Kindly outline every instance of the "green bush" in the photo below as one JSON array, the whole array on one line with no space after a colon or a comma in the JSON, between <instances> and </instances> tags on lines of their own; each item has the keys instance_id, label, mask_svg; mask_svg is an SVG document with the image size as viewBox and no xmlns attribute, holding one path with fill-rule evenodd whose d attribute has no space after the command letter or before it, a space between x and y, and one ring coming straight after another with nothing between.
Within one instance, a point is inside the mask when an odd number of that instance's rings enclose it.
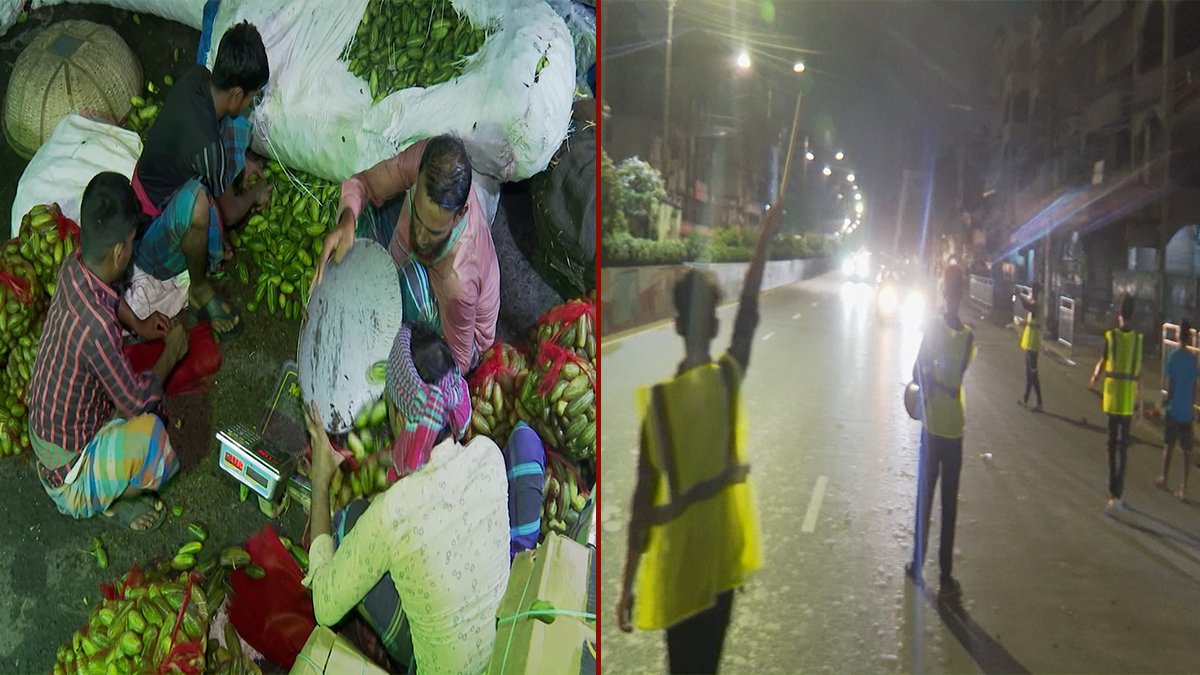
<instances>
[{"instance_id":1,"label":"green bush","mask_svg":"<svg viewBox=\"0 0 1200 675\"><path fill-rule=\"evenodd\" d=\"M627 232L606 232L602 241L603 266L670 265L688 262L713 263L744 263L751 259L757 231L749 230L738 230L723 228L712 233L709 238L695 233L686 240L655 241L634 236ZM798 237L789 237L773 241L767 255L772 260L782 260L826 257L830 255L830 244L819 234L810 232Z\"/></svg>"},{"instance_id":2,"label":"green bush","mask_svg":"<svg viewBox=\"0 0 1200 675\"><path fill-rule=\"evenodd\" d=\"M631 232L643 236L649 236L653 231L653 225L658 206L666 197L662 176L656 168L636 157L629 158L616 165L607 154L602 151L601 159L602 225L604 232L613 234Z\"/></svg>"}]
</instances>

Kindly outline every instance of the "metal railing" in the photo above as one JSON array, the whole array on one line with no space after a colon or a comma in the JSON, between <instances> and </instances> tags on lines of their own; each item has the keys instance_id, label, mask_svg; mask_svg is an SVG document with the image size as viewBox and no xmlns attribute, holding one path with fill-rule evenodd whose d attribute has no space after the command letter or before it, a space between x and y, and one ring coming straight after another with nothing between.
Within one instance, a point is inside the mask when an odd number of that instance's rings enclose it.
<instances>
[{"instance_id":1,"label":"metal railing","mask_svg":"<svg viewBox=\"0 0 1200 675\"><path fill-rule=\"evenodd\" d=\"M990 313L993 306L993 297L994 281L990 278L977 275L970 275L969 286L969 299L978 305L986 312Z\"/></svg>"},{"instance_id":2,"label":"metal railing","mask_svg":"<svg viewBox=\"0 0 1200 675\"><path fill-rule=\"evenodd\" d=\"M1167 368L1170 356L1181 347L1180 338L1180 324L1163 323L1161 333L1161 347L1162 353L1160 374L1162 395L1166 396ZM1200 349L1196 348L1197 340L1197 330L1193 328L1190 332L1190 342L1187 348L1193 355L1200 355Z\"/></svg>"},{"instance_id":3,"label":"metal railing","mask_svg":"<svg viewBox=\"0 0 1200 675\"><path fill-rule=\"evenodd\" d=\"M1058 337L1055 345L1066 351L1062 355L1069 365L1074 365L1073 356L1074 332L1075 324L1076 300L1068 296L1059 296L1058 309Z\"/></svg>"}]
</instances>

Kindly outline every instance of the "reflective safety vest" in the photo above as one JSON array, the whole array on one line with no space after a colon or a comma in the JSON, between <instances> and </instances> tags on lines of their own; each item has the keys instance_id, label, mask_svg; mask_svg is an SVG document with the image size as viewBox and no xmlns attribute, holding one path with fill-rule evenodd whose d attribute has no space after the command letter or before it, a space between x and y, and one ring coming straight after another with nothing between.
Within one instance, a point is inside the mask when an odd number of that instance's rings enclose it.
<instances>
[{"instance_id":1,"label":"reflective safety vest","mask_svg":"<svg viewBox=\"0 0 1200 675\"><path fill-rule=\"evenodd\" d=\"M1105 333L1106 348L1104 364L1104 378L1102 406L1105 413L1112 415L1130 416L1134 414L1136 381L1140 373L1143 343L1142 334L1132 330L1113 329Z\"/></svg>"},{"instance_id":2,"label":"reflective safety vest","mask_svg":"<svg viewBox=\"0 0 1200 675\"><path fill-rule=\"evenodd\" d=\"M1021 336L1020 346L1022 350L1031 351L1038 351L1040 347L1041 321L1039 317L1035 317L1034 311L1028 311L1027 316L1026 323Z\"/></svg>"},{"instance_id":3,"label":"reflective safety vest","mask_svg":"<svg viewBox=\"0 0 1200 675\"><path fill-rule=\"evenodd\" d=\"M743 444L744 430L739 411L741 368L728 353L718 362L695 367L664 383L639 391L644 414L642 462L648 462L656 478L647 542L640 558L633 620L640 630L662 630L714 605L719 594L742 585L762 564L758 517Z\"/></svg>"},{"instance_id":4,"label":"reflective safety vest","mask_svg":"<svg viewBox=\"0 0 1200 675\"><path fill-rule=\"evenodd\" d=\"M922 416L926 429L931 435L947 438L962 438L965 426L965 400L962 384L966 369L976 352L972 330L965 325L959 330L952 329L942 317L932 322L926 332L918 359L922 361L918 367L922 397Z\"/></svg>"}]
</instances>

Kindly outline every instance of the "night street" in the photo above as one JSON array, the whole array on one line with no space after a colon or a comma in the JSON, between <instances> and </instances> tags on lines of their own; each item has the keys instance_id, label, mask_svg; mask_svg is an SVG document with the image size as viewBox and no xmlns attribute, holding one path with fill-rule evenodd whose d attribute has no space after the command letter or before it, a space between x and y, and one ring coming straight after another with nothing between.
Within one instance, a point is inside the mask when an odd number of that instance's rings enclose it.
<instances>
[{"instance_id":1,"label":"night street","mask_svg":"<svg viewBox=\"0 0 1200 675\"><path fill-rule=\"evenodd\" d=\"M1123 511L1106 516L1106 424L1097 395L1086 389L1093 356L1072 367L1043 353L1041 377L1047 412L1036 414L1016 404L1025 384L1022 358L1014 331L974 322L979 355L965 377L967 418L954 570L963 587L963 613L939 615L936 603L905 580L903 566L911 554L919 424L906 416L901 398L921 337L915 328L876 322L874 290L831 273L765 293L743 396L750 430L749 449L763 532L765 566L734 600L733 618L721 665L722 673L1017 672L1090 673L1195 673L1200 656L1200 476L1193 467L1188 504L1153 486L1161 455L1161 429L1145 421L1134 425ZM666 648L663 634L619 634L612 615L623 565L636 457L635 389L672 376L684 348L669 323L607 341L603 349L603 643L605 672L664 673ZM940 497L936 500L924 576L936 587ZM736 305L720 309L721 330L712 356L727 348ZM1179 455L1172 464L1171 486L1179 485ZM1158 375L1149 374L1150 389L1158 389Z\"/></svg>"}]
</instances>

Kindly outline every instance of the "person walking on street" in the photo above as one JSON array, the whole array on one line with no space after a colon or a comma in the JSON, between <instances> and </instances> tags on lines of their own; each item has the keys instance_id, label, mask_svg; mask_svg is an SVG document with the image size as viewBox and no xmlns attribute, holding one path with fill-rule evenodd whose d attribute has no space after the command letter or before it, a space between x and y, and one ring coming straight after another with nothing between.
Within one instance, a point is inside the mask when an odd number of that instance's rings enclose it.
<instances>
[{"instance_id":1,"label":"person walking on street","mask_svg":"<svg viewBox=\"0 0 1200 675\"><path fill-rule=\"evenodd\" d=\"M931 321L925 332L914 368L914 378L920 387L923 425L919 454L917 507L912 561L906 565L906 574L918 587L923 585L922 567L924 563L934 491L940 474L943 478L941 491L942 501L941 535L939 549L940 580L938 598L944 602L957 602L961 596L961 584L951 575L965 419L964 374L977 351L972 329L960 320L959 308L967 289L967 279L961 267L952 264L945 268L943 274L943 293L946 314Z\"/></svg>"},{"instance_id":2,"label":"person walking on street","mask_svg":"<svg viewBox=\"0 0 1200 675\"><path fill-rule=\"evenodd\" d=\"M1026 322L1021 335L1020 346L1025 356L1026 384L1024 395L1020 402L1022 406L1027 406L1031 392L1036 392L1037 404L1032 411L1039 412L1043 410L1043 402L1038 369L1038 359L1041 341L1042 318L1041 305L1042 284L1035 282L1032 287L1031 299L1020 297L1020 301L1027 313Z\"/></svg>"},{"instance_id":3,"label":"person walking on street","mask_svg":"<svg viewBox=\"0 0 1200 675\"><path fill-rule=\"evenodd\" d=\"M677 333L684 339L686 354L674 378L639 393L644 412L636 487L634 491L626 560L617 610L618 627L630 633L635 622L640 630L666 630L670 673L716 673L732 611L733 595L762 564L757 510L754 503L740 409L740 391L759 317L758 302L768 244L778 229L781 206L776 205L768 213L744 282L730 349L716 362L710 355L711 344L718 331L719 288L710 274L692 269L674 288ZM636 607L634 589L635 573L637 582Z\"/></svg>"},{"instance_id":4,"label":"person walking on street","mask_svg":"<svg viewBox=\"0 0 1200 675\"><path fill-rule=\"evenodd\" d=\"M1108 455L1109 459L1109 496L1106 508L1110 511L1121 507L1127 454L1130 443L1131 425L1139 393L1138 386L1142 358L1143 336L1131 328L1135 305L1135 297L1126 293L1121 297L1116 327L1105 332L1105 353L1096 365L1088 386L1094 389L1097 379L1104 373L1102 408L1109 419Z\"/></svg>"},{"instance_id":5,"label":"person walking on street","mask_svg":"<svg viewBox=\"0 0 1200 675\"><path fill-rule=\"evenodd\" d=\"M1168 490L1167 480L1172 454L1177 440L1181 448L1183 459L1183 477L1179 489L1175 494L1180 500L1185 499L1188 473L1191 462L1193 413L1197 378L1197 358L1189 349L1191 342L1191 324L1186 319L1180 323L1179 347L1168 360L1166 371L1166 400L1164 404L1167 414L1164 433L1164 444L1161 475L1154 481L1157 486Z\"/></svg>"}]
</instances>

